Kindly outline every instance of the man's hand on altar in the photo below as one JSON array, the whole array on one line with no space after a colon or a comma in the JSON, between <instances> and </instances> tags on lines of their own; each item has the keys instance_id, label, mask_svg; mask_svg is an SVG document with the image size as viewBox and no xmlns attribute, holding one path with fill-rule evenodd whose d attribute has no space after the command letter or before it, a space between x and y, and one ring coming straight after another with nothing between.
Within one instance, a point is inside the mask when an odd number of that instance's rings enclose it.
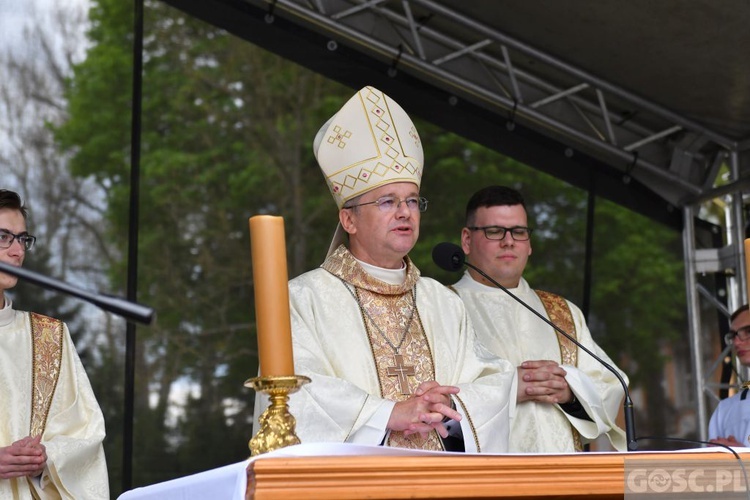
<instances>
[{"instance_id":1,"label":"man's hand on altar","mask_svg":"<svg viewBox=\"0 0 750 500\"><path fill-rule=\"evenodd\" d=\"M524 361L518 368L518 380L517 403L528 401L533 401L552 404L565 403L569 402L574 398L565 378L566 372L557 362L549 360L535 360L533 361Z\"/></svg>"},{"instance_id":2,"label":"man's hand on altar","mask_svg":"<svg viewBox=\"0 0 750 500\"><path fill-rule=\"evenodd\" d=\"M425 435L434 429L445 439L448 435L448 431L444 425L445 421L452 420L461 421L461 415L453 408L451 395L458 394L460 389L454 386L443 386L434 381L421 383L414 393L407 400L396 403L388 422L388 429L396 431L403 431L406 436L417 433Z\"/></svg>"},{"instance_id":3,"label":"man's hand on altar","mask_svg":"<svg viewBox=\"0 0 750 500\"><path fill-rule=\"evenodd\" d=\"M0 447L0 479L6 479L25 476L34 477L40 475L44 469L47 460L46 449L41 443L41 436L33 437L28 436L11 444L10 446L4 447Z\"/></svg>"}]
</instances>

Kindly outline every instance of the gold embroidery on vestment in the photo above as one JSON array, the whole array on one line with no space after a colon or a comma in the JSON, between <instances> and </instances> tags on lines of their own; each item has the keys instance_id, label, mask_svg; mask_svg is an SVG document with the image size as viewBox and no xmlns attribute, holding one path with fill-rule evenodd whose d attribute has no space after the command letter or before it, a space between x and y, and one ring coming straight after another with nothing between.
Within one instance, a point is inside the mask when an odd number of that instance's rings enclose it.
<instances>
[{"instance_id":1,"label":"gold embroidery on vestment","mask_svg":"<svg viewBox=\"0 0 750 500\"><path fill-rule=\"evenodd\" d=\"M407 266L405 283L398 285L391 285L375 278L365 272L346 248L342 245L325 261L322 267L355 288L355 295L370 344L378 377L381 397L398 402L406 400L411 395L402 393L399 378L388 374L394 365L394 350L380 334L372 321L376 321L381 330L393 346L401 345L396 354L403 356L403 363L414 369L414 374L407 376L409 392L413 393L420 383L435 379L434 361L418 311L406 332L409 312L413 306L412 292L419 278L419 272L407 257L405 261ZM392 431L387 441L388 446L417 449L443 450L443 444L437 432L433 430L423 439L420 434L406 436L401 432Z\"/></svg>"},{"instance_id":2,"label":"gold embroidery on vestment","mask_svg":"<svg viewBox=\"0 0 750 500\"><path fill-rule=\"evenodd\" d=\"M572 337L577 339L575 324L569 307L565 299L558 295L552 293L539 290L534 290L542 301L550 321ZM556 331L560 349L562 364L566 364L572 366L577 366L577 346L569 339L560 333ZM583 446L580 434L571 424L571 429L576 451L583 451Z\"/></svg>"},{"instance_id":3,"label":"gold embroidery on vestment","mask_svg":"<svg viewBox=\"0 0 750 500\"><path fill-rule=\"evenodd\" d=\"M33 358L32 402L30 429L30 436L37 436L43 433L46 425L50 407L60 373L62 356L63 325L60 320L30 312Z\"/></svg>"}]
</instances>

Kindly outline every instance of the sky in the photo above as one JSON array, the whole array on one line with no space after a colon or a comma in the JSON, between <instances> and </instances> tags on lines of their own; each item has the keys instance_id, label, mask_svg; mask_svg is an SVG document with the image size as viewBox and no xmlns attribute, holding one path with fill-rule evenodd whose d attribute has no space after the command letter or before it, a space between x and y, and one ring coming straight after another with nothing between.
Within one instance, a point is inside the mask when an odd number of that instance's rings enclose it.
<instances>
[{"instance_id":1,"label":"sky","mask_svg":"<svg viewBox=\"0 0 750 500\"><path fill-rule=\"evenodd\" d=\"M13 38L17 37L17 33L14 33L15 29L25 17L29 15L30 4L37 0L30 2L24 2L16 0L0 0L0 35L5 39L10 35L14 35Z\"/></svg>"},{"instance_id":2,"label":"sky","mask_svg":"<svg viewBox=\"0 0 750 500\"><path fill-rule=\"evenodd\" d=\"M20 47L23 43L22 28L25 22L32 20L35 14L36 4L42 5L46 3L52 3L48 0L31 0L27 1L11 0L0 0L0 39L4 48L9 46L13 48Z\"/></svg>"},{"instance_id":3,"label":"sky","mask_svg":"<svg viewBox=\"0 0 750 500\"><path fill-rule=\"evenodd\" d=\"M54 0L0 0L0 48L15 50L23 49L26 42L23 32L23 27L38 19L43 19L54 7L79 8L88 6L88 0L66 0L62 2Z\"/></svg>"}]
</instances>

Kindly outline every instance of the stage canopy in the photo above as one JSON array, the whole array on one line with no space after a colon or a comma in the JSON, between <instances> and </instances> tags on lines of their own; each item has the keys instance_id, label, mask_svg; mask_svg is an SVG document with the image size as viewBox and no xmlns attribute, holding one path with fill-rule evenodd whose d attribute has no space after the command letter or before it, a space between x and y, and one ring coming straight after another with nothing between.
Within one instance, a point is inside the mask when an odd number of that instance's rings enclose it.
<instances>
[{"instance_id":1,"label":"stage canopy","mask_svg":"<svg viewBox=\"0 0 750 500\"><path fill-rule=\"evenodd\" d=\"M633 1L597 0L411 0L405 1L277 0L165 0L169 4L356 89L369 83L385 91L414 113L445 128L675 228L682 229L683 206L742 190L750 176L750 70L746 48L750 46L750 5L743 0Z\"/></svg>"}]
</instances>

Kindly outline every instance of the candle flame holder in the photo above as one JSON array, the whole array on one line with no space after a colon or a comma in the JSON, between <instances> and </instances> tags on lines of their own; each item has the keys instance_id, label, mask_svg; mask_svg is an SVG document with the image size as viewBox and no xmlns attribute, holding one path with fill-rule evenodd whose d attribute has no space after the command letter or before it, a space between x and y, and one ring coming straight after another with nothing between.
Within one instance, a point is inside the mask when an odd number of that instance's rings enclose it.
<instances>
[{"instance_id":1,"label":"candle flame holder","mask_svg":"<svg viewBox=\"0 0 750 500\"><path fill-rule=\"evenodd\" d=\"M259 392L267 393L270 399L270 405L259 417L259 428L256 435L248 442L252 457L281 448L301 443L295 433L296 421L289 411L288 402L289 395L297 391L303 385L310 382L310 378L303 376L262 376L249 379L244 383L244 387L250 387Z\"/></svg>"}]
</instances>

